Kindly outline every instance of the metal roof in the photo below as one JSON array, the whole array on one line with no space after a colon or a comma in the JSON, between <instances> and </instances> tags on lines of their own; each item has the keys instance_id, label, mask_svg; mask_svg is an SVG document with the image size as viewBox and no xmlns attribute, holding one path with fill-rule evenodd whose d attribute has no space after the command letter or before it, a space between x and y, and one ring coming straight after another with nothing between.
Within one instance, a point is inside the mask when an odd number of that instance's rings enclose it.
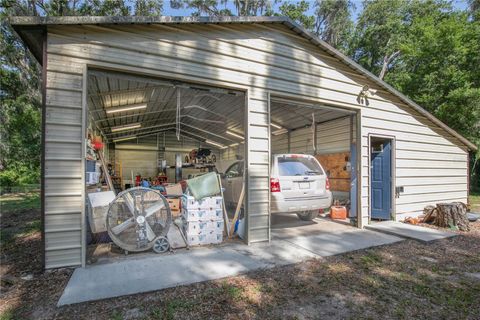
<instances>
[{"instance_id":1,"label":"metal roof","mask_svg":"<svg viewBox=\"0 0 480 320\"><path fill-rule=\"evenodd\" d=\"M283 24L294 32L303 37L322 49L392 94L443 129L457 138L471 150L477 150L477 146L449 127L409 98L395 89L391 86L368 71L358 64L287 17L168 17L164 16L160 17L142 17L138 16L122 17L73 16L69 17L18 17L9 17L10 22L16 31L27 44L37 59L41 62L42 44L42 39L38 36L38 32L45 29L47 25L52 25L111 24L179 24L183 23L212 24L230 24L234 23L238 24L251 23L276 23Z\"/></svg>"}]
</instances>

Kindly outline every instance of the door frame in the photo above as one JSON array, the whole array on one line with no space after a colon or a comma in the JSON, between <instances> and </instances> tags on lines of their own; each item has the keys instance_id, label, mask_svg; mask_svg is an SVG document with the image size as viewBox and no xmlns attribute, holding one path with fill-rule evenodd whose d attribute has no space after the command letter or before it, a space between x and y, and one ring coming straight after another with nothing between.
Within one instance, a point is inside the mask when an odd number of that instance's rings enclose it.
<instances>
[{"instance_id":1,"label":"door frame","mask_svg":"<svg viewBox=\"0 0 480 320\"><path fill-rule=\"evenodd\" d=\"M372 223L371 222L371 210L372 206L371 191L371 168L372 164L371 153L371 144L372 138L377 138L389 140L391 141L391 203L390 220L395 222L396 218L396 195L395 191L396 181L396 140L395 136L391 135L374 134L370 133L368 135L368 224Z\"/></svg>"}]
</instances>

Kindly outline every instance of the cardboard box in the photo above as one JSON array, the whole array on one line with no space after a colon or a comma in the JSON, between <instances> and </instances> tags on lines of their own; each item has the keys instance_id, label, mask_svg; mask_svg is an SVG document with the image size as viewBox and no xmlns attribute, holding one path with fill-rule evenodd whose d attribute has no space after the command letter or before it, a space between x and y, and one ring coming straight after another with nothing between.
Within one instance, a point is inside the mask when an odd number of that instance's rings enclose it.
<instances>
[{"instance_id":1,"label":"cardboard box","mask_svg":"<svg viewBox=\"0 0 480 320\"><path fill-rule=\"evenodd\" d=\"M189 245L192 246L199 245L218 244L223 242L223 235L213 234L209 234L207 235L193 235L187 236L187 240Z\"/></svg>"},{"instance_id":2,"label":"cardboard box","mask_svg":"<svg viewBox=\"0 0 480 320\"><path fill-rule=\"evenodd\" d=\"M165 190L167 195L181 195L183 194L183 190L181 184L175 184L173 185L169 185L165 186Z\"/></svg>"},{"instance_id":3,"label":"cardboard box","mask_svg":"<svg viewBox=\"0 0 480 320\"><path fill-rule=\"evenodd\" d=\"M189 196L185 195L183 196L182 197L182 208L189 210L198 210L208 208L208 206L205 201L204 199L200 200L196 200L193 196Z\"/></svg>"},{"instance_id":4,"label":"cardboard box","mask_svg":"<svg viewBox=\"0 0 480 320\"><path fill-rule=\"evenodd\" d=\"M169 205L171 211L172 217L176 218L176 217L180 216L181 213L180 208L180 199L167 199L167 201Z\"/></svg>"},{"instance_id":5,"label":"cardboard box","mask_svg":"<svg viewBox=\"0 0 480 320\"><path fill-rule=\"evenodd\" d=\"M209 219L210 213L208 210L200 209L199 210L191 209L185 210L187 209L182 209L182 215L186 221L190 222L191 221L204 221Z\"/></svg>"},{"instance_id":6,"label":"cardboard box","mask_svg":"<svg viewBox=\"0 0 480 320\"><path fill-rule=\"evenodd\" d=\"M208 234L213 233L217 234L219 233L223 234L224 226L224 220L207 220L205 221L190 221L185 224L184 230L187 235L191 235Z\"/></svg>"},{"instance_id":7,"label":"cardboard box","mask_svg":"<svg viewBox=\"0 0 480 320\"><path fill-rule=\"evenodd\" d=\"M221 233L211 233L207 235L206 240L209 244L217 244L223 242L223 234Z\"/></svg>"},{"instance_id":8,"label":"cardboard box","mask_svg":"<svg viewBox=\"0 0 480 320\"><path fill-rule=\"evenodd\" d=\"M219 208L215 208L217 209L210 209L208 212L209 219L214 220L224 219L223 218L223 209Z\"/></svg>"},{"instance_id":9,"label":"cardboard box","mask_svg":"<svg viewBox=\"0 0 480 320\"><path fill-rule=\"evenodd\" d=\"M223 207L223 198L220 196L213 196L215 197L210 197L210 204L212 209L222 209Z\"/></svg>"},{"instance_id":10,"label":"cardboard box","mask_svg":"<svg viewBox=\"0 0 480 320\"><path fill-rule=\"evenodd\" d=\"M199 200L197 200L192 196L185 195L183 196L182 197L182 207L186 209L222 209L223 207L223 199L221 196L209 197L204 198Z\"/></svg>"},{"instance_id":11,"label":"cardboard box","mask_svg":"<svg viewBox=\"0 0 480 320\"><path fill-rule=\"evenodd\" d=\"M187 241L190 246L196 245L207 244L207 235L187 235Z\"/></svg>"}]
</instances>

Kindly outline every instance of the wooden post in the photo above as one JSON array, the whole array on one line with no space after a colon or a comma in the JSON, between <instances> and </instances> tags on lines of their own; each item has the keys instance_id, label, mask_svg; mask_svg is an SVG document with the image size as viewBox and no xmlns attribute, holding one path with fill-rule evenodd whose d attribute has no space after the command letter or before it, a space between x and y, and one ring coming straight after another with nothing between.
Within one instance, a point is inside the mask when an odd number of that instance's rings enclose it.
<instances>
[{"instance_id":1,"label":"wooden post","mask_svg":"<svg viewBox=\"0 0 480 320\"><path fill-rule=\"evenodd\" d=\"M239 201L238 201L234 216L232 220L232 223L230 227L230 235L234 236L233 235L235 224L238 219L238 217L243 201L245 193L245 181L242 186L241 195L240 193Z\"/></svg>"},{"instance_id":2,"label":"wooden post","mask_svg":"<svg viewBox=\"0 0 480 320\"><path fill-rule=\"evenodd\" d=\"M222 203L224 220L224 224L227 235L227 237L230 237L229 222L228 215L226 209L224 198L222 185L220 177L221 176L217 174L217 179L220 187L220 191L222 199Z\"/></svg>"}]
</instances>

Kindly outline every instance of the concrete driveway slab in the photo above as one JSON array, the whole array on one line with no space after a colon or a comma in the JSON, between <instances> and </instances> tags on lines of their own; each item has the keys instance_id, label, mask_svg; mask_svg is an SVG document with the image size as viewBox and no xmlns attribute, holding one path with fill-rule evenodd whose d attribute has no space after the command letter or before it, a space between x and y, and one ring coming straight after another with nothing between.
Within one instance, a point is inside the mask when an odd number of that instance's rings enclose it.
<instances>
[{"instance_id":1,"label":"concrete driveway slab","mask_svg":"<svg viewBox=\"0 0 480 320\"><path fill-rule=\"evenodd\" d=\"M272 230L272 243L261 243L248 246L241 243L227 243L213 247L195 247L189 250L179 250L173 254L150 254L134 255L104 263L76 269L68 283L58 303L58 306L164 289L171 287L233 276L259 269L297 263L307 260L394 242L403 240L401 238L372 231L358 229L326 220L317 219L311 223L295 226L284 224L280 227Z\"/></svg>"},{"instance_id":2,"label":"concrete driveway slab","mask_svg":"<svg viewBox=\"0 0 480 320\"><path fill-rule=\"evenodd\" d=\"M319 258L319 256L284 241L247 246L243 244L224 245L216 247L199 247L188 250L178 251L174 254L156 255L143 255L139 258L123 259L115 262L93 265L75 270L64 291L59 301L58 306L102 299L158 290L177 286L233 276L257 269L296 263L313 258Z\"/></svg>"},{"instance_id":3,"label":"concrete driveway slab","mask_svg":"<svg viewBox=\"0 0 480 320\"><path fill-rule=\"evenodd\" d=\"M452 237L458 235L452 232L446 231L442 231L430 228L398 222L392 221L384 221L380 222L371 224L366 227L367 229L388 234L390 234L405 238L408 238L420 241L425 242Z\"/></svg>"}]
</instances>

